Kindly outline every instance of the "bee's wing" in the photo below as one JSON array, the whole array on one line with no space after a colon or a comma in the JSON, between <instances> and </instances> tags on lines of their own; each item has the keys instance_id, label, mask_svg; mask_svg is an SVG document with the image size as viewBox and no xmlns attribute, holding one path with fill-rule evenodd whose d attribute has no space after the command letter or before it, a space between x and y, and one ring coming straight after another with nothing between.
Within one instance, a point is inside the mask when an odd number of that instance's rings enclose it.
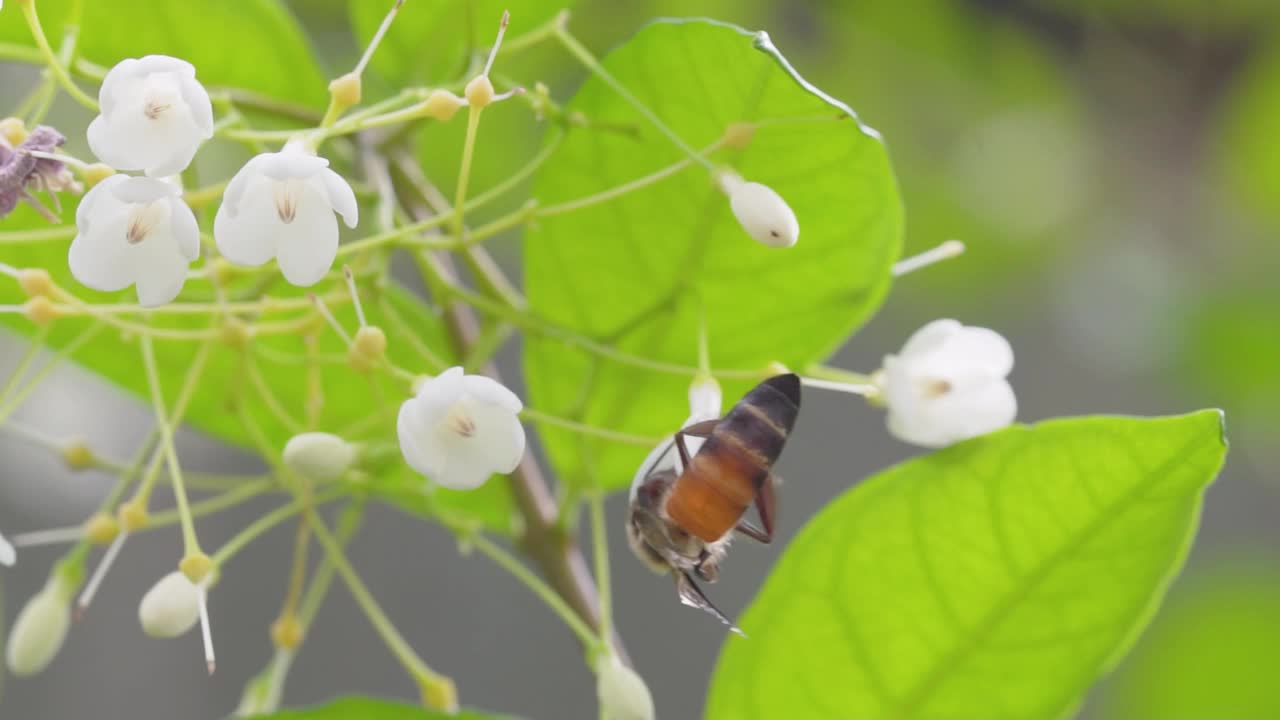
<instances>
[{"instance_id":1,"label":"bee's wing","mask_svg":"<svg viewBox=\"0 0 1280 720\"><path fill-rule=\"evenodd\" d=\"M681 602L685 605L703 610L714 616L736 633L745 638L745 633L740 629L723 613L713 604L709 600L690 576L685 571L673 571L676 585Z\"/></svg>"}]
</instances>

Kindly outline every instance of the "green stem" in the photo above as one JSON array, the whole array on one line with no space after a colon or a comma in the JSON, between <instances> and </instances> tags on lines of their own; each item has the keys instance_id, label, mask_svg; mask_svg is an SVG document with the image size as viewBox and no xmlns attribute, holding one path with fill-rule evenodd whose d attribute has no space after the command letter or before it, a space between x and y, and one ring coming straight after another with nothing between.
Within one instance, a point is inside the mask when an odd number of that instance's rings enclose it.
<instances>
[{"instance_id":1,"label":"green stem","mask_svg":"<svg viewBox=\"0 0 1280 720\"><path fill-rule=\"evenodd\" d=\"M590 435L622 443L646 447L652 447L661 442L661 438L638 435L592 426L526 407L519 413L525 417L540 423L568 429L586 435Z\"/></svg>"},{"instance_id":2,"label":"green stem","mask_svg":"<svg viewBox=\"0 0 1280 720\"><path fill-rule=\"evenodd\" d=\"M604 510L604 494L598 487L589 492L589 499L593 544L593 558L599 597L600 612L599 635L601 644L608 646L612 635L612 607L610 562Z\"/></svg>"},{"instance_id":3,"label":"green stem","mask_svg":"<svg viewBox=\"0 0 1280 720\"><path fill-rule=\"evenodd\" d=\"M466 540L523 583L541 599L577 636L589 652L598 649L602 642L593 631L568 605L559 594L511 554L482 535L477 534Z\"/></svg>"},{"instance_id":4,"label":"green stem","mask_svg":"<svg viewBox=\"0 0 1280 720\"><path fill-rule=\"evenodd\" d=\"M312 514L312 503L305 499L299 499L281 506L261 516L222 545L211 558L215 566L221 567L251 542L266 532L287 520L302 513ZM324 503L337 497L339 493L333 491L320 495L315 499L315 503Z\"/></svg>"},{"instance_id":5,"label":"green stem","mask_svg":"<svg viewBox=\"0 0 1280 720\"><path fill-rule=\"evenodd\" d=\"M21 3L23 12L35 42L43 59L58 82L70 96L82 105L92 111L97 112L99 108L97 101L90 97L73 82L66 68L61 62L50 45L41 24L36 8L35 0L29 0Z\"/></svg>"},{"instance_id":6,"label":"green stem","mask_svg":"<svg viewBox=\"0 0 1280 720\"><path fill-rule=\"evenodd\" d=\"M539 208L534 211L535 217L545 217L580 209L609 201L617 197L625 195L660 181L677 173L695 162L692 158L685 158L650 174L609 189L584 197L558 204ZM709 155L722 145L724 141L717 141L703 151Z\"/></svg>"},{"instance_id":7,"label":"green stem","mask_svg":"<svg viewBox=\"0 0 1280 720\"><path fill-rule=\"evenodd\" d=\"M451 222L452 234L455 239L460 240L464 237L464 216L466 205L467 193L477 133L482 109L474 106L468 108L468 119L453 209Z\"/></svg>"}]
</instances>

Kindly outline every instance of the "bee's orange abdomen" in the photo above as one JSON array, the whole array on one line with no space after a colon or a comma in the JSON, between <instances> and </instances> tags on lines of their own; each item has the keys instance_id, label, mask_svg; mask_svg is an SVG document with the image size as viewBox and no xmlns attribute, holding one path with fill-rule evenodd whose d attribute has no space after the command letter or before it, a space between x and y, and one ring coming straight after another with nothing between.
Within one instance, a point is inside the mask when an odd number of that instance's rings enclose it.
<instances>
[{"instance_id":1,"label":"bee's orange abdomen","mask_svg":"<svg viewBox=\"0 0 1280 720\"><path fill-rule=\"evenodd\" d=\"M734 528L751 504L781 451L798 415L800 382L796 375L778 375L763 382L741 399L719 423L675 484L667 500L665 510L673 522L705 542L717 541Z\"/></svg>"}]
</instances>

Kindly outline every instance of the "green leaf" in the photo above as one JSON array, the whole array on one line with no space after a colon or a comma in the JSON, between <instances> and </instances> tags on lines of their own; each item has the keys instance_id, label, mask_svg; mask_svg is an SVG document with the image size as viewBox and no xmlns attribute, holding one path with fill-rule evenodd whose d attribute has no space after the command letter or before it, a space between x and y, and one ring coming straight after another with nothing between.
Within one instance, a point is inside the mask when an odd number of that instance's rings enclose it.
<instances>
[{"instance_id":1,"label":"green leaf","mask_svg":"<svg viewBox=\"0 0 1280 720\"><path fill-rule=\"evenodd\" d=\"M704 310L713 367L759 369L776 360L798 368L829 356L877 309L890 284L890 266L898 257L902 224L900 203L885 149L875 132L860 124L851 110L803 81L764 37L711 21L659 21L604 58L605 68L693 148L708 147L735 122L760 123L746 149L718 151L711 159L777 190L795 210L801 229L799 244L786 250L763 247L743 232L708 173L697 165L610 202L545 217L525 237L525 284L533 314L589 338L655 362L696 365L700 318ZM596 425L649 436L669 433L687 414L688 373L660 372L593 356L576 347L535 333L526 340L524 361L530 398L534 407ZM543 208L612 188L683 160L684 155L602 80L592 76L567 107L584 115L593 127L573 130L542 170L534 187ZM648 448L596 441L544 427L544 445L563 479L587 483L586 457L593 460L595 479L609 489L625 486ZM746 377L724 384L727 401L744 392L753 380Z\"/></svg>"},{"instance_id":2,"label":"green leaf","mask_svg":"<svg viewBox=\"0 0 1280 720\"><path fill-rule=\"evenodd\" d=\"M547 22L563 9L573 5L573 1L549 2L545 0L413 0L402 7L370 62L372 69L393 87L421 84L434 84L458 78L471 62L472 54L486 53L493 43L504 10L510 10L511 16L506 38L515 38ZM360 48L367 46L392 4L392 0L349 0L348 4L352 29Z\"/></svg>"},{"instance_id":3,"label":"green leaf","mask_svg":"<svg viewBox=\"0 0 1280 720\"><path fill-rule=\"evenodd\" d=\"M1262 720L1280 717L1280 694L1275 691L1275 669L1280 666L1280 560L1273 550L1238 554L1186 579L1106 688L1100 717L1122 720L1157 718L1164 720L1216 720L1223 718Z\"/></svg>"},{"instance_id":4,"label":"green leaf","mask_svg":"<svg viewBox=\"0 0 1280 720\"><path fill-rule=\"evenodd\" d=\"M866 720L956 719L1031 720L1066 717L1094 681L1117 662L1149 620L1184 559L1195 532L1204 489L1215 478L1226 453L1219 411L1156 419L1088 417L1011 428L893 467L842 495L809 522L785 553L740 623L750 639L730 636L722 651L709 696L707 717L712 720L787 717L854 717Z\"/></svg>"},{"instance_id":5,"label":"green leaf","mask_svg":"<svg viewBox=\"0 0 1280 720\"><path fill-rule=\"evenodd\" d=\"M108 68L124 58L163 53L184 59L196 66L198 79L207 86L238 87L257 91L277 98L321 104L327 97L327 83L296 20L278 0L237 0L233 2L190 2L186 0L153 0L145 3L85 2L79 42L80 56ZM37 6L45 33L55 50L59 46L70 7L80 0L39 0ZM16 6L0 24L0 41L33 45L32 37Z\"/></svg>"},{"instance_id":6,"label":"green leaf","mask_svg":"<svg viewBox=\"0 0 1280 720\"><path fill-rule=\"evenodd\" d=\"M493 714L470 710L465 710L452 714L430 710L414 705L366 697L352 696L335 700L325 705L304 709L285 710L270 714L253 716L254 720L515 720L512 716Z\"/></svg>"}]
</instances>

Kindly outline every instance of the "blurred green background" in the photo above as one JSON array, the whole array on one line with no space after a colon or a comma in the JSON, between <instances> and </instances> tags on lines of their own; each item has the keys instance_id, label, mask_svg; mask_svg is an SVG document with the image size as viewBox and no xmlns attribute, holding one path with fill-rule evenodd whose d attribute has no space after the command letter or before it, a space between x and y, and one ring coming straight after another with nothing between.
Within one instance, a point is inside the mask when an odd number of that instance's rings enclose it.
<instances>
[{"instance_id":1,"label":"blurred green background","mask_svg":"<svg viewBox=\"0 0 1280 720\"><path fill-rule=\"evenodd\" d=\"M1232 450L1225 474L1209 493L1204 527L1186 572L1146 637L1090 699L1084 716L1104 720L1265 720L1280 716L1280 411L1280 4L1272 0L936 0L844 2L737 0L666 2L587 0L574 4L573 29L598 54L619 43L653 15L708 16L767 31L805 77L850 105L885 136L902 189L907 217L906 255L958 237L970 248L962 258L899 281L884 311L838 358L853 368L872 367L920 323L943 315L999 329L1012 339L1019 358L1013 377L1025 420L1093 412L1170 413L1206 406L1224 407ZM688 637L665 630L675 607L664 584L646 575L615 545L623 636L646 635L632 651L657 696L661 717L696 718L720 636L695 617ZM869 413L852 424L846 401L819 397L810 412L857 437L847 448L799 438L783 470L810 488L788 487L788 516L798 523L843 486L910 452L887 439ZM590 681L578 677L570 693L556 678L539 680L537 689L501 691L464 683L464 695L478 704L537 717L590 717ZM330 0L291 1L331 75L347 69L358 53L346 3ZM537 148L543 130L520 111L486 117L486 138L501 137L501 151L480 151L475 186L484 187L522 164ZM557 97L566 98L584 75L570 58L552 47L522 58L516 78L543 78ZM457 162L459 122L426 131L421 156L445 187ZM38 717L60 685L6 684L0 717ZM762 578L772 554L733 558L735 575L717 597L739 610ZM3 66L5 102L24 91L34 75ZM198 716L215 717L234 703L230 678ZM334 691L315 679L292 699L314 701ZM505 264L518 264L518 239L507 238L495 246ZM395 51L428 53L445 27ZM572 647L560 639L553 655L574 663ZM0 528L12 527L18 514L0 505ZM7 442L0 446L6 465L24 450ZM518 29L522 12L542 2L512 2ZM550 623L533 605L530 622ZM19 22L11 7L0 22Z\"/></svg>"}]
</instances>

